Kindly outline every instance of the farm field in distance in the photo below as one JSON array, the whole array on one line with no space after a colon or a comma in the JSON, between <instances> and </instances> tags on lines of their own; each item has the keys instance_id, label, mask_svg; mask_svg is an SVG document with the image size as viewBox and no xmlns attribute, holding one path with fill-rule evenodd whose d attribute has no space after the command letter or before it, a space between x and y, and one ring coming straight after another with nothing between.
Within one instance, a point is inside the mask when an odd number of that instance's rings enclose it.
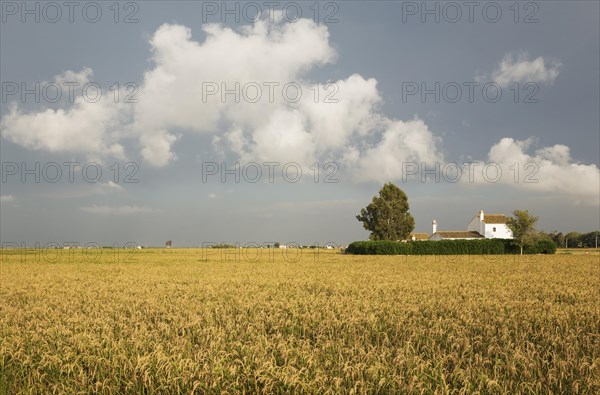
<instances>
[{"instance_id":1,"label":"farm field in distance","mask_svg":"<svg viewBox=\"0 0 600 395\"><path fill-rule=\"evenodd\" d=\"M598 255L504 256L354 256L331 251L249 250L236 262L240 250L152 249L135 251L104 251L96 263L83 258L83 249L60 253L57 259L36 260L36 251L3 250L0 265L0 394L32 393L379 393L600 393L600 259Z\"/></svg>"}]
</instances>

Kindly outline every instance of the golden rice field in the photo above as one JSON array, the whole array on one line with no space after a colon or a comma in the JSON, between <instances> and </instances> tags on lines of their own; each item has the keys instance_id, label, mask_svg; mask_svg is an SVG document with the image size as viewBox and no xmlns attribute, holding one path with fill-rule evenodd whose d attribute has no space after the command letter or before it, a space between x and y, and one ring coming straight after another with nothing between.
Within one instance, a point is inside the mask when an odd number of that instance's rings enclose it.
<instances>
[{"instance_id":1,"label":"golden rice field","mask_svg":"<svg viewBox=\"0 0 600 395\"><path fill-rule=\"evenodd\" d=\"M206 259L202 250L158 250L107 252L93 260L81 250L41 259L32 251L4 250L0 267L0 394L81 393L129 394L212 393L316 393L321 394L362 393L600 394L600 257L582 255L474 257L364 257L303 250L298 261L290 251L287 261L280 251L249 251L236 263L236 250L226 251L224 263L218 250Z\"/></svg>"}]
</instances>

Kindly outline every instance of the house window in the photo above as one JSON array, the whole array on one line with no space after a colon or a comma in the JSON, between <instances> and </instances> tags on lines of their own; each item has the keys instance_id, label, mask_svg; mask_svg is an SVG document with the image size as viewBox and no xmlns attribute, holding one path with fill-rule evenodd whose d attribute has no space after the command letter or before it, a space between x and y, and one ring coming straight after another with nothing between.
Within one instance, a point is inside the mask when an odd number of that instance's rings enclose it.
<instances>
[{"instance_id":1,"label":"house window","mask_svg":"<svg viewBox=\"0 0 600 395\"><path fill-rule=\"evenodd\" d=\"M496 227L493 227L492 231L495 232L496 232Z\"/></svg>"}]
</instances>

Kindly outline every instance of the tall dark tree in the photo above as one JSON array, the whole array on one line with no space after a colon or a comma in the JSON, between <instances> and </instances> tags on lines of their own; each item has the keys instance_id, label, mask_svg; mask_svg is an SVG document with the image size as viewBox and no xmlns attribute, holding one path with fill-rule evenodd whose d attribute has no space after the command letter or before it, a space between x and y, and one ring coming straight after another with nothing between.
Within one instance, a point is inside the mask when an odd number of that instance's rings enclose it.
<instances>
[{"instance_id":1,"label":"tall dark tree","mask_svg":"<svg viewBox=\"0 0 600 395\"><path fill-rule=\"evenodd\" d=\"M595 231L584 234L581 234L580 241L583 247L588 248L595 248L597 243L597 240L600 240L600 232L598 231Z\"/></svg>"},{"instance_id":2,"label":"tall dark tree","mask_svg":"<svg viewBox=\"0 0 600 395\"><path fill-rule=\"evenodd\" d=\"M554 231L550 234L552 240L556 243L558 247L564 247L565 243L565 236L562 232Z\"/></svg>"},{"instance_id":3,"label":"tall dark tree","mask_svg":"<svg viewBox=\"0 0 600 395\"><path fill-rule=\"evenodd\" d=\"M392 183L386 183L379 192L379 196L373 197L372 202L365 208L361 209L360 213L356 218L363 223L364 228L371 232L370 240L406 240L414 229L414 219L409 212L408 198L402 190Z\"/></svg>"},{"instance_id":4,"label":"tall dark tree","mask_svg":"<svg viewBox=\"0 0 600 395\"><path fill-rule=\"evenodd\" d=\"M566 246L570 248L576 248L581 246L582 245L581 240L582 234L579 232L574 231L570 232L565 235L566 241Z\"/></svg>"},{"instance_id":5,"label":"tall dark tree","mask_svg":"<svg viewBox=\"0 0 600 395\"><path fill-rule=\"evenodd\" d=\"M527 210L515 210L513 213L513 217L508 217L507 224L513 235L514 243L519 246L521 255L523 254L523 247L534 243L536 238L537 233L535 229L535 225L539 217L530 215Z\"/></svg>"}]
</instances>

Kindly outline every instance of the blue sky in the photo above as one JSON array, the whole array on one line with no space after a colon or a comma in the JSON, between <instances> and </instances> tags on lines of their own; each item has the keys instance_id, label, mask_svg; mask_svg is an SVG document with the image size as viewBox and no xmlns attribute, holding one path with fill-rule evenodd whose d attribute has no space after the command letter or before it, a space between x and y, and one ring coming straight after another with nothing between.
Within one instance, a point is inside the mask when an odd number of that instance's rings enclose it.
<instances>
[{"instance_id":1,"label":"blue sky","mask_svg":"<svg viewBox=\"0 0 600 395\"><path fill-rule=\"evenodd\" d=\"M462 2L282 2L270 7L266 2L119 2L118 12L113 2L77 2L71 10L61 2L51 3L2 1L0 74L2 85L0 153L2 160L0 239L5 243L77 243L163 245L169 238L182 247L211 242L345 243L369 237L355 217L387 180L395 183L407 193L418 232L431 232L431 219L437 219L440 230L462 230L479 210L508 214L517 209L527 209L540 217L539 229L591 231L600 228L600 98L600 10L598 2L476 2L471 9ZM261 18L252 19L260 8Z\"/></svg>"}]
</instances>

